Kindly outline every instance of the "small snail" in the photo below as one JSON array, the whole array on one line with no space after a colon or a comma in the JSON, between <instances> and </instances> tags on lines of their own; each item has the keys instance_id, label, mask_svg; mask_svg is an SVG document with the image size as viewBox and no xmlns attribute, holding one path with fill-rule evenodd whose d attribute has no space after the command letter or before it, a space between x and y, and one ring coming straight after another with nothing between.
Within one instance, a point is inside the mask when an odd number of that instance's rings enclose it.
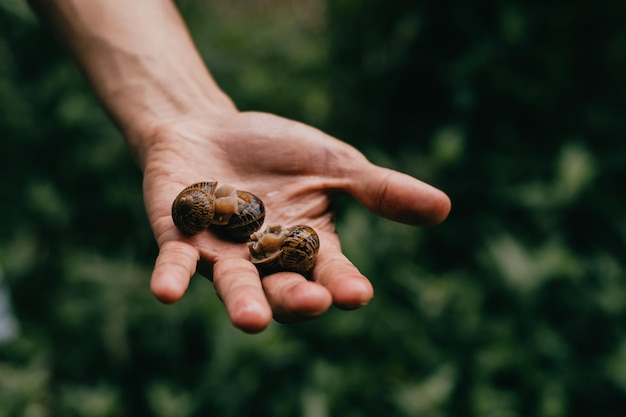
<instances>
[{"instance_id":1,"label":"small snail","mask_svg":"<svg viewBox=\"0 0 626 417\"><path fill-rule=\"evenodd\" d=\"M250 192L237 190L237 201L238 209L237 213L228 216L228 220L214 221L214 228L216 232L229 238L236 241L244 242L250 240L250 235L260 229L263 224L265 217L265 211L264 204L260 198Z\"/></svg>"},{"instance_id":2,"label":"small snail","mask_svg":"<svg viewBox=\"0 0 626 417\"><path fill-rule=\"evenodd\" d=\"M208 228L212 221L215 215L215 200L214 196L217 182L200 182L191 185L182 190L175 199L172 208L172 217L175 225L183 234L190 235L196 234Z\"/></svg>"},{"instance_id":3,"label":"small snail","mask_svg":"<svg viewBox=\"0 0 626 417\"><path fill-rule=\"evenodd\" d=\"M251 261L262 270L269 272L288 271L297 272L305 275L311 271L315 264L320 242L318 235L312 227L304 225L299 225L288 227L278 224L269 226L262 232L255 232L250 236L251 242L248 243Z\"/></svg>"},{"instance_id":4,"label":"small snail","mask_svg":"<svg viewBox=\"0 0 626 417\"><path fill-rule=\"evenodd\" d=\"M260 229L264 221L265 215L265 209L262 200L253 194L246 191L241 191L230 185L223 185L217 188L217 182L198 182L187 187L180 192L172 204L172 217L175 225L184 235L194 235L210 227L227 238L238 241L247 241L250 235Z\"/></svg>"}]
</instances>

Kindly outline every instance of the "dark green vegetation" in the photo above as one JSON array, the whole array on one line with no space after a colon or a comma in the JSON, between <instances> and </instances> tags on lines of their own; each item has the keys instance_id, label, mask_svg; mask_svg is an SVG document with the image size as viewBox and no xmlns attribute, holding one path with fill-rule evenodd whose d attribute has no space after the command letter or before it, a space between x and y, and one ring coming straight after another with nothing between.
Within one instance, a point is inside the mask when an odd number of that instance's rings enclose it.
<instances>
[{"instance_id":1,"label":"dark green vegetation","mask_svg":"<svg viewBox=\"0 0 626 417\"><path fill-rule=\"evenodd\" d=\"M217 80L243 109L264 110L305 121L357 146L376 162L412 174L449 192L454 209L444 225L427 229L411 228L374 217L347 198L340 203L339 228L347 254L375 284L376 297L368 307L350 312L333 310L319 320L295 326L272 325L265 333L251 337L231 328L210 284L198 276L183 300L174 306L161 306L149 293L148 280L156 248L143 211L140 176L118 135L61 49L16 1L0 0L0 252L1 284L9 290L21 332L0 346L0 416L298 416L557 417L620 416L626 408L626 228L624 186L626 179L626 3L613 1L475 2L454 6L444 2L389 1L217 2L184 2L180 5Z\"/></svg>"}]
</instances>

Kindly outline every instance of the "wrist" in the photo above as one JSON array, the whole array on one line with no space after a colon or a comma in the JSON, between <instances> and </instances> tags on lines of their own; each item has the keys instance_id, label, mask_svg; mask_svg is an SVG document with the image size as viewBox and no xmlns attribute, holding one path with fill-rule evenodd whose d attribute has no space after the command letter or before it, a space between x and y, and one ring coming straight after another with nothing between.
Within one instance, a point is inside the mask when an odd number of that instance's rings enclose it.
<instances>
[{"instance_id":1,"label":"wrist","mask_svg":"<svg viewBox=\"0 0 626 417\"><path fill-rule=\"evenodd\" d=\"M145 141L149 140L151 133L163 126L177 123L182 120L201 119L208 123L212 120L216 120L237 112L235 104L216 84L206 69L200 67L197 74L174 65L168 66L162 61L153 66L149 58L133 64L137 68L127 69L129 73L118 78L118 82L110 86L110 90L101 95L105 106L135 152L146 145Z\"/></svg>"},{"instance_id":2,"label":"wrist","mask_svg":"<svg viewBox=\"0 0 626 417\"><path fill-rule=\"evenodd\" d=\"M121 130L135 161L142 170L145 168L146 157L152 148L158 148L164 145L176 148L178 146L175 142L186 135L185 131L190 126L203 126L210 129L214 125L238 112L230 99L225 94L221 102L217 102L218 97L214 95L208 98L189 99L183 103L172 105L171 103L151 105L149 109L138 111L125 118L124 122L118 124Z\"/></svg>"}]
</instances>

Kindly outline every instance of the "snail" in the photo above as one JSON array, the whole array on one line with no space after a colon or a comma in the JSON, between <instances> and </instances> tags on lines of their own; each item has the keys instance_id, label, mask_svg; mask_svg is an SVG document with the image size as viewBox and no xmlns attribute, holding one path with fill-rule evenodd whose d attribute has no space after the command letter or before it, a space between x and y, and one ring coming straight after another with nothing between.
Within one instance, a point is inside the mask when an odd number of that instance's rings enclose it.
<instances>
[{"instance_id":1,"label":"snail","mask_svg":"<svg viewBox=\"0 0 626 417\"><path fill-rule=\"evenodd\" d=\"M183 234L188 235L196 234L208 228L212 221L215 215L215 200L214 196L217 182L198 182L187 187L180 192L174 201L172 207L172 217L175 225Z\"/></svg>"},{"instance_id":2,"label":"snail","mask_svg":"<svg viewBox=\"0 0 626 417\"><path fill-rule=\"evenodd\" d=\"M320 242L319 237L312 227L304 225L299 225L288 227L279 224L270 225L262 232L256 232L249 236L251 240L248 244L251 262L263 271L269 272L288 271L296 272L306 275L312 270L315 264Z\"/></svg>"},{"instance_id":3,"label":"snail","mask_svg":"<svg viewBox=\"0 0 626 417\"><path fill-rule=\"evenodd\" d=\"M184 234L190 236L201 232L211 227L213 230L231 240L240 241L248 240L250 235L260 229L264 221L265 215L265 208L261 199L250 192L239 190L230 185L217 186L217 182L198 182L187 187L180 192L172 204L172 218L176 227Z\"/></svg>"},{"instance_id":4,"label":"snail","mask_svg":"<svg viewBox=\"0 0 626 417\"><path fill-rule=\"evenodd\" d=\"M251 234L260 229L263 224L265 217L265 209L263 201L255 195L246 191L236 190L238 206L237 213L227 216L227 220L223 219L214 222L214 230L218 233L232 240L237 241L244 242L249 240Z\"/></svg>"}]
</instances>

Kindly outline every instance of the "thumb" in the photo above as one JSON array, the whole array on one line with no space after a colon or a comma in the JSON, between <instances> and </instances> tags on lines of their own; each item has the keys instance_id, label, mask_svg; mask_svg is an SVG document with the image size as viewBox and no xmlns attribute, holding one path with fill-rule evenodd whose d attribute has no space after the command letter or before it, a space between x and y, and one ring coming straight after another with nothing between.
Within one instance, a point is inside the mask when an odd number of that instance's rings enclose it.
<instances>
[{"instance_id":1,"label":"thumb","mask_svg":"<svg viewBox=\"0 0 626 417\"><path fill-rule=\"evenodd\" d=\"M374 213L389 219L406 224L427 226L439 224L448 216L451 206L450 198L442 191L432 186L405 174L366 162L361 171L356 171L350 182L349 192L366 207Z\"/></svg>"}]
</instances>

